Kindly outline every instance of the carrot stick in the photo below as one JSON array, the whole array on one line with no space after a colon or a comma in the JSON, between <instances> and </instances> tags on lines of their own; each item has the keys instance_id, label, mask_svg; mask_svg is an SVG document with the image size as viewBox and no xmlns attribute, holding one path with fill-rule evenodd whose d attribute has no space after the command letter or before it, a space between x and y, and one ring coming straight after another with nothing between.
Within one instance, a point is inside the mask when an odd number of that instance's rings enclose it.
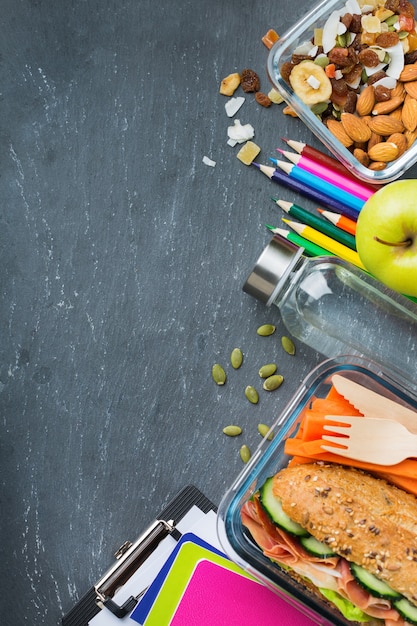
<instances>
[{"instance_id":1,"label":"carrot stick","mask_svg":"<svg viewBox=\"0 0 417 626\"><path fill-rule=\"evenodd\" d=\"M335 463L358 468L381 477L405 490L417 495L417 460L407 459L395 465L387 467L375 464L345 458L333 453L328 452L322 449L323 442L322 437L324 433L325 415L355 415L359 418L363 415L331 386L327 398L314 398L305 410L298 430L294 437L286 439L284 450L287 455L291 456L290 465L314 462L319 461Z\"/></svg>"}]
</instances>

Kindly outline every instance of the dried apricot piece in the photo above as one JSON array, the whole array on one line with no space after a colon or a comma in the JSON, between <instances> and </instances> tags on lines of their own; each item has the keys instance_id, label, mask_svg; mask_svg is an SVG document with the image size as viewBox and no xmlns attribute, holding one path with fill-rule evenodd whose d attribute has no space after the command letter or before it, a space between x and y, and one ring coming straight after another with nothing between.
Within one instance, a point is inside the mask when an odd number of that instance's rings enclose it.
<instances>
[{"instance_id":1,"label":"dried apricot piece","mask_svg":"<svg viewBox=\"0 0 417 626\"><path fill-rule=\"evenodd\" d=\"M270 50L277 40L278 42L279 36L277 33L274 29L269 29L262 38L262 43Z\"/></svg>"}]
</instances>

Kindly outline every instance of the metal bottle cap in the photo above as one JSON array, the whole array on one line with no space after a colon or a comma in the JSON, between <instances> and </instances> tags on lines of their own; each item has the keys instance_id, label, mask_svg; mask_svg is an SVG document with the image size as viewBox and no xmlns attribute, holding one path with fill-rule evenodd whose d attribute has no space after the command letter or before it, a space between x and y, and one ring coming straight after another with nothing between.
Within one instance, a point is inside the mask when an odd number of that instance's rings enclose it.
<instances>
[{"instance_id":1,"label":"metal bottle cap","mask_svg":"<svg viewBox=\"0 0 417 626\"><path fill-rule=\"evenodd\" d=\"M304 249L297 246L280 235L275 235L259 257L253 270L247 279L243 287L243 291L263 302L269 306L274 300L276 296L282 288L288 276L295 266L303 253Z\"/></svg>"}]
</instances>

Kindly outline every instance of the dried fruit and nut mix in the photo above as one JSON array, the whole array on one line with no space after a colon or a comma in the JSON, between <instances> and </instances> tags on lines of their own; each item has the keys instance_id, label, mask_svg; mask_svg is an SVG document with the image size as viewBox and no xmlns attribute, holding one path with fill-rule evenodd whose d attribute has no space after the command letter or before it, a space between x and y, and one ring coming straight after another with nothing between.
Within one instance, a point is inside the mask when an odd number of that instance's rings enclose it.
<instances>
[{"instance_id":1,"label":"dried fruit and nut mix","mask_svg":"<svg viewBox=\"0 0 417 626\"><path fill-rule=\"evenodd\" d=\"M332 12L322 28L316 28L312 39L301 44L294 50L290 61L284 62L280 69L282 78L290 84L294 92L326 125L331 133L364 165L372 170L384 169L388 163L396 159L412 145L417 137L417 36L414 8L409 0L347 0L344 9Z\"/></svg>"}]
</instances>

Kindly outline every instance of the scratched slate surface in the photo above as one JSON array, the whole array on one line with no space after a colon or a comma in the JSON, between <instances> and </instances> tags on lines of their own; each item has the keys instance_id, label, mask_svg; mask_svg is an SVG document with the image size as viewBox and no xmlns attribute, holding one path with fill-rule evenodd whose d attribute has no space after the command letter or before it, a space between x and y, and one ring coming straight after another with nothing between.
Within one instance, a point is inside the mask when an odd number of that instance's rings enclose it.
<instances>
[{"instance_id":1,"label":"scratched slate surface","mask_svg":"<svg viewBox=\"0 0 417 626\"><path fill-rule=\"evenodd\" d=\"M261 440L255 428L259 421L271 423L321 356L298 343L295 358L282 353L278 338L285 333L278 310L269 310L242 292L242 284L269 238L264 223L279 223L281 215L270 199L273 183L235 159L236 150L226 145L228 120L217 88L224 75L250 67L259 72L263 90L270 88L265 71L267 52L260 39L270 26L282 33L310 4L283 0L266 4L252 0L184 0L152 2L148 0L3 0L0 78L1 101L0 254L1 263L0 342L1 475L1 623L7 626L56 624L111 563L114 550L127 538L134 539L181 488L192 482L217 504L243 466L237 451L244 440L253 450ZM284 136L315 142L297 120L284 116L279 107L261 108L250 94L236 118L253 125L265 163ZM275 359L286 380L278 392L261 394L259 406L249 405L242 392L247 384L259 384L258 366ZM213 384L209 370L216 360L226 365L230 379L222 389ZM228 365L229 352L238 345L245 352L244 366L235 373ZM243 441L224 438L221 428L231 422L244 426ZM256 328L265 321L278 324L274 338L257 337ZM203 164L205 154L217 162L214 169ZM302 201L293 194L280 190L282 198Z\"/></svg>"}]
</instances>

